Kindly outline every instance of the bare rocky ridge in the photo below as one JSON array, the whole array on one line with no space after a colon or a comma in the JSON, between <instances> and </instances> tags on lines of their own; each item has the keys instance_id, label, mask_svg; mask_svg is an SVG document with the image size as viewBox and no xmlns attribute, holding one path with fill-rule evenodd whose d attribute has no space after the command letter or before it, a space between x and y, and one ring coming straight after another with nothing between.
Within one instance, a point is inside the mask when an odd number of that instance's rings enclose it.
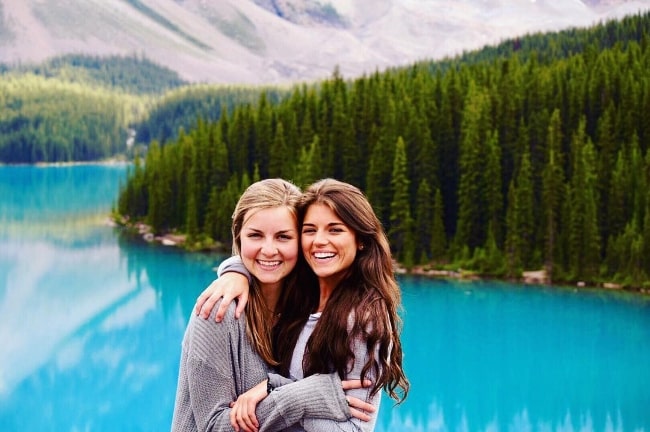
<instances>
[{"instance_id":1,"label":"bare rocky ridge","mask_svg":"<svg viewBox=\"0 0 650 432\"><path fill-rule=\"evenodd\" d=\"M345 78L426 59L437 59L527 33L560 29L575 26L581 27L650 9L650 1L640 0L298 0L0 0L0 61L7 63L35 62L66 53L141 55L178 72L182 78L196 82L263 84L319 79L329 76L337 65Z\"/></svg>"}]
</instances>

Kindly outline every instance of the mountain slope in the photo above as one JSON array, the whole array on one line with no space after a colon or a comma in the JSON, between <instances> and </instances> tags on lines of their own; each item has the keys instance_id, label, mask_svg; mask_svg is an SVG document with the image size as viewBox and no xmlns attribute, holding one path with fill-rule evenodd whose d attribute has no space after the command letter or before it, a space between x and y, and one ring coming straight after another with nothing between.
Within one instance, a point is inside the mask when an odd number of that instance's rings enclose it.
<instances>
[{"instance_id":1,"label":"mountain slope","mask_svg":"<svg viewBox=\"0 0 650 432\"><path fill-rule=\"evenodd\" d=\"M8 63L35 62L66 53L141 55L178 72L182 78L192 81L259 84L318 79L329 76L337 64L345 77L425 59L435 59L498 42L505 38L538 31L556 30L572 26L587 26L596 22L650 9L650 2L639 0L324 0L222 0L215 2L198 0L0 0L0 61Z\"/></svg>"}]
</instances>

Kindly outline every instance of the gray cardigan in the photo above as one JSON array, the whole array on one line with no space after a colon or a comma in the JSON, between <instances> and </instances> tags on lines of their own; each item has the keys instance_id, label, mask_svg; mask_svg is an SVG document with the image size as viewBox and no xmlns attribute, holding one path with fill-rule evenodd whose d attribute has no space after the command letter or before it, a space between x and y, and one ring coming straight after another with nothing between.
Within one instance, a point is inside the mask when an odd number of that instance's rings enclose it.
<instances>
[{"instance_id":1,"label":"gray cardigan","mask_svg":"<svg viewBox=\"0 0 650 432\"><path fill-rule=\"evenodd\" d=\"M259 403L256 412L261 431L277 431L285 429L324 432L338 429L337 424L349 424L350 412L345 399L340 380L336 374L316 375L295 382L272 373L252 347L246 335L246 321L244 316L234 319L234 302L221 323L214 322L215 307L207 320L193 314L190 319L183 340L177 391L171 430L175 432L204 431L233 431L230 421L230 403L243 393L268 378L277 389ZM329 419L324 423L317 420L305 428L301 424L306 419Z\"/></svg>"},{"instance_id":2,"label":"gray cardigan","mask_svg":"<svg viewBox=\"0 0 650 432\"><path fill-rule=\"evenodd\" d=\"M338 421L336 416L326 416L319 415L313 416L305 415L300 421L299 425L295 425L287 430L300 431L327 432L331 431L360 432L370 432L374 430L381 402L381 391L371 397L369 388L346 390L346 394L366 401L374 405L376 411L371 414L371 419L368 423L349 416L347 421ZM271 396L281 396L290 399L293 394L292 386L305 385L319 375L303 378L302 363L307 342L316 326L321 314L311 314L302 330L292 355L291 370L291 378L296 383L283 387L281 392L272 392ZM357 337L353 342L351 347L354 355L354 359L344 379L359 379L368 355L366 341ZM221 263L217 272L219 276L226 272L235 272L245 275L251 284L251 276L243 264L240 257L235 255L228 258ZM268 397L257 406L259 413L260 408L268 398ZM336 393L341 393L341 387L338 386ZM367 376L371 381L375 376ZM348 318L352 320L352 315ZM350 325L354 322L350 321Z\"/></svg>"}]
</instances>

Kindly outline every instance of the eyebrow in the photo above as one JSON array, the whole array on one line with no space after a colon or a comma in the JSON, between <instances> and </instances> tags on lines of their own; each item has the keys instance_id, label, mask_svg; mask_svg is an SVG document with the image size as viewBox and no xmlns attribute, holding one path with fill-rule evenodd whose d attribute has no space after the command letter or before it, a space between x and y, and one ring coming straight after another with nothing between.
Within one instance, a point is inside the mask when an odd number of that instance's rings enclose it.
<instances>
[{"instance_id":1,"label":"eyebrow","mask_svg":"<svg viewBox=\"0 0 650 432\"><path fill-rule=\"evenodd\" d=\"M296 229L290 228L292 229L281 230L274 233L275 234L284 234L298 231ZM263 230L253 227L247 227L243 229L246 230L254 232L263 232Z\"/></svg>"},{"instance_id":2,"label":"eyebrow","mask_svg":"<svg viewBox=\"0 0 650 432\"><path fill-rule=\"evenodd\" d=\"M345 223L341 222L331 222L326 225L328 227L337 226L341 225L347 227L347 226ZM305 222L307 223L303 223L303 227L308 226L309 226L313 227L317 225L314 223Z\"/></svg>"}]
</instances>

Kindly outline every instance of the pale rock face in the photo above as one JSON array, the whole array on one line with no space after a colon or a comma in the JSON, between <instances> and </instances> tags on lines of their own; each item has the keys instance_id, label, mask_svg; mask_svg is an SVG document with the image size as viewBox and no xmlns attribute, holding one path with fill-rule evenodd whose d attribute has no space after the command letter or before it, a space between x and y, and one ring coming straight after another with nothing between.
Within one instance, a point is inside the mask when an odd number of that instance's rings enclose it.
<instances>
[{"instance_id":1,"label":"pale rock face","mask_svg":"<svg viewBox=\"0 0 650 432\"><path fill-rule=\"evenodd\" d=\"M529 33L587 26L610 19L649 10L650 2L645 0L221 0L140 0L134 3L118 0L0 0L0 62L39 62L50 57L68 53L144 55L151 60L178 72L181 77L189 81L240 84L287 83L327 78L337 66L342 75L347 78L421 60L435 60Z\"/></svg>"}]
</instances>

